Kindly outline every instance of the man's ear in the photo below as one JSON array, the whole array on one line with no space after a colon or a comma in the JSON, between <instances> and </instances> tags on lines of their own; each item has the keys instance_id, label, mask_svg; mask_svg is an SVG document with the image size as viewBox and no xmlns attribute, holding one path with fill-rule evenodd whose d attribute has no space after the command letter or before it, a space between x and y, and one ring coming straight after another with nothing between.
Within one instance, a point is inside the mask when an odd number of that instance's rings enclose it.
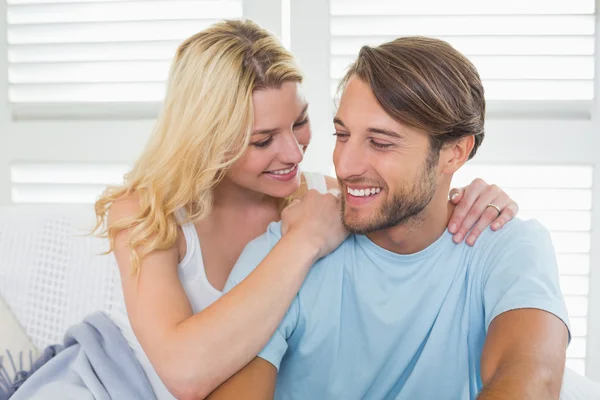
<instances>
[{"instance_id":1,"label":"man's ear","mask_svg":"<svg viewBox=\"0 0 600 400\"><path fill-rule=\"evenodd\" d=\"M447 145L440 152L444 155L441 157L444 161L443 174L453 174L468 161L470 155L475 143L474 136L470 135Z\"/></svg>"}]
</instances>

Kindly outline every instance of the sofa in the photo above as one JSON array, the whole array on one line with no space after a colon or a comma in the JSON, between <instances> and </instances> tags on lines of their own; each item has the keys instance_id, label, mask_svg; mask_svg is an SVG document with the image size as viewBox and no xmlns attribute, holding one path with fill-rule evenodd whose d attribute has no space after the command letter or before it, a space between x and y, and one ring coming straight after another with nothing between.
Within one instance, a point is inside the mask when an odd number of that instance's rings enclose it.
<instances>
[{"instance_id":1,"label":"sofa","mask_svg":"<svg viewBox=\"0 0 600 400\"><path fill-rule=\"evenodd\" d=\"M40 350L49 345L62 342L62 337L69 326L82 321L83 317L94 311L110 309L118 273L111 257L100 254L107 250L106 240L88 235L96 220L91 206L52 206L20 205L0 207L0 327L0 356L6 348L13 354Z\"/></svg>"},{"instance_id":2,"label":"sofa","mask_svg":"<svg viewBox=\"0 0 600 400\"><path fill-rule=\"evenodd\" d=\"M18 205L14 206L0 206L0 358L3 354L7 364L6 349L13 355L25 354L27 368L30 353L33 357L47 346L61 342L68 327L82 321L85 316L97 310L109 311L112 306L118 279L118 273L113 257L101 254L107 250L107 241L88 234L96 222L92 207L88 205ZM567 369L561 399L566 400L600 400L600 385Z\"/></svg>"}]
</instances>

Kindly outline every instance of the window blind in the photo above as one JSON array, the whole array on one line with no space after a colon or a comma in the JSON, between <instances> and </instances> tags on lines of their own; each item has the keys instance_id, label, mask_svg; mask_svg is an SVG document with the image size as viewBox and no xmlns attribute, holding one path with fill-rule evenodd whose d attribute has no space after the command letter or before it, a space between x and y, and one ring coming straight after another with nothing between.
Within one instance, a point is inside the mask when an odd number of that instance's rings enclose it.
<instances>
[{"instance_id":1,"label":"window blind","mask_svg":"<svg viewBox=\"0 0 600 400\"><path fill-rule=\"evenodd\" d=\"M179 43L187 37L222 19L242 17L242 0L177 0L157 1L95 0L7 0L8 79L8 96L13 112L27 114L27 110L40 109L59 110L62 106L68 110L83 106L131 103L136 104L159 103L162 99L171 60Z\"/></svg>"},{"instance_id":2,"label":"window blind","mask_svg":"<svg viewBox=\"0 0 600 400\"><path fill-rule=\"evenodd\" d=\"M574 108L589 107L594 97L594 54L595 10L594 0L534 0L530 1L512 0L425 0L421 1L397 0L331 0L330 10L331 50L330 71L333 95L344 72L364 44L375 45L402 36L419 35L436 37L447 41L470 59L478 69L484 84L487 100L499 106L503 105L531 106L533 102L550 107L554 102L569 103Z\"/></svg>"},{"instance_id":3,"label":"window blind","mask_svg":"<svg viewBox=\"0 0 600 400\"><path fill-rule=\"evenodd\" d=\"M11 185L11 198L14 203L19 204L92 204L106 187L106 185L123 183L123 176L131 169L131 165L116 163L17 163L10 166Z\"/></svg>"},{"instance_id":4,"label":"window blind","mask_svg":"<svg viewBox=\"0 0 600 400\"><path fill-rule=\"evenodd\" d=\"M590 258L593 167L588 165L529 165L467 164L457 172L452 183L454 187L465 186L477 177L481 177L488 182L497 184L505 190L520 206L519 218L526 219L535 218L550 231L555 249L559 268L560 282L570 316L572 339L567 352L567 365L584 376L585 370L588 304Z\"/></svg>"}]
</instances>

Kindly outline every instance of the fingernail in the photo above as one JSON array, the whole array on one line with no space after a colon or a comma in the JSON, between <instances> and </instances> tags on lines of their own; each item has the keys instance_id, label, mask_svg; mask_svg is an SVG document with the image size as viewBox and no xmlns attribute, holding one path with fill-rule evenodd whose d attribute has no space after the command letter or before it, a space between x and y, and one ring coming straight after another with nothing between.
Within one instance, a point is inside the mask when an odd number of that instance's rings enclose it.
<instances>
[{"instance_id":1,"label":"fingernail","mask_svg":"<svg viewBox=\"0 0 600 400\"><path fill-rule=\"evenodd\" d=\"M451 196L451 200L454 201L459 195L459 193L455 193Z\"/></svg>"},{"instance_id":2,"label":"fingernail","mask_svg":"<svg viewBox=\"0 0 600 400\"><path fill-rule=\"evenodd\" d=\"M461 242L463 237L462 234L456 234L454 237L454 241L455 243L459 243Z\"/></svg>"},{"instance_id":3,"label":"fingernail","mask_svg":"<svg viewBox=\"0 0 600 400\"><path fill-rule=\"evenodd\" d=\"M449 230L451 233L455 233L457 229L457 224L455 223L451 223L449 226Z\"/></svg>"},{"instance_id":4,"label":"fingernail","mask_svg":"<svg viewBox=\"0 0 600 400\"><path fill-rule=\"evenodd\" d=\"M474 244L475 240L473 237L468 237L466 241L468 245L472 246Z\"/></svg>"},{"instance_id":5,"label":"fingernail","mask_svg":"<svg viewBox=\"0 0 600 400\"><path fill-rule=\"evenodd\" d=\"M500 228L500 223L497 222L493 224L492 228L495 229L495 230Z\"/></svg>"}]
</instances>

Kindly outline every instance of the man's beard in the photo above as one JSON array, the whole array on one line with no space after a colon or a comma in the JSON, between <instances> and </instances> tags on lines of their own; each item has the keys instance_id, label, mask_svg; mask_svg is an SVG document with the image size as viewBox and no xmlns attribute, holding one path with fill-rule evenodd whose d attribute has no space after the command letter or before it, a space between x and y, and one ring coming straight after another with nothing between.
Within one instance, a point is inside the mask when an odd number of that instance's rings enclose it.
<instances>
[{"instance_id":1,"label":"man's beard","mask_svg":"<svg viewBox=\"0 0 600 400\"><path fill-rule=\"evenodd\" d=\"M346 217L346 205L345 196L342 196L342 220L343 224L348 231L355 234L367 234L401 225L405 225L418 219L421 214L434 197L437 186L437 178L435 168L439 159L439 153L435 154L431 151L418 178L410 187L397 189L367 220L355 220ZM361 182L350 182L355 184Z\"/></svg>"}]
</instances>

